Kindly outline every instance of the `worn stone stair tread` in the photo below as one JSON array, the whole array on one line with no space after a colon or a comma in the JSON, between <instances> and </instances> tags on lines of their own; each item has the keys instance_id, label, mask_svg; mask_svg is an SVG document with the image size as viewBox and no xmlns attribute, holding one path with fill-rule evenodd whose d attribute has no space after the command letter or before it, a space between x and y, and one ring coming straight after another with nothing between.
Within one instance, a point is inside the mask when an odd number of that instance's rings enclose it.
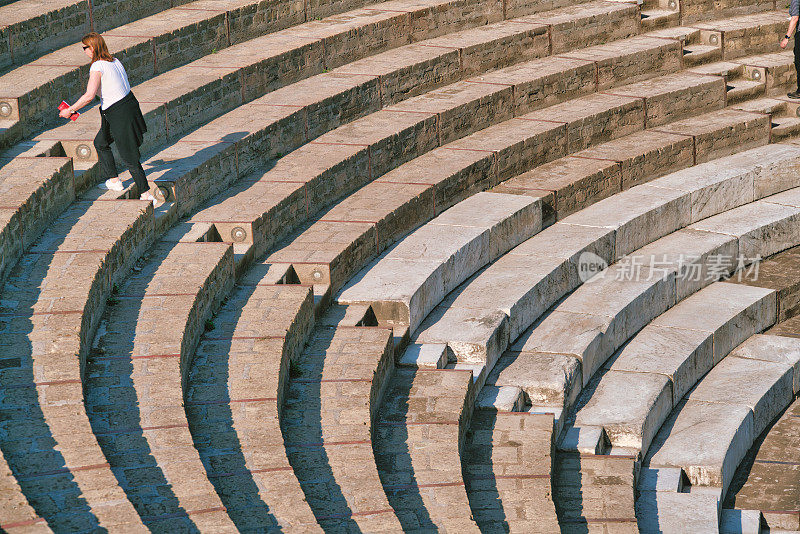
<instances>
[{"instance_id":1,"label":"worn stone stair tread","mask_svg":"<svg viewBox=\"0 0 800 534\"><path fill-rule=\"evenodd\" d=\"M311 334L307 347L295 360L297 370L289 380L282 420L283 434L289 460L306 495L306 499L323 528L339 528L358 527L363 529L400 530L401 526L383 491L373 455L372 442L372 422L393 365L393 342L390 329L347 325L345 317L335 326L320 326Z\"/></svg>"},{"instance_id":2,"label":"worn stone stair tread","mask_svg":"<svg viewBox=\"0 0 800 534\"><path fill-rule=\"evenodd\" d=\"M462 456L464 476L473 517L480 527L487 524L504 525L511 530L521 529L527 532L542 532L558 530L558 523L550 488L553 417L547 414L534 414L510 412L476 412L472 418Z\"/></svg>"},{"instance_id":3,"label":"worn stone stair tread","mask_svg":"<svg viewBox=\"0 0 800 534\"><path fill-rule=\"evenodd\" d=\"M233 257L231 245L222 243L163 243L156 246L146 258L159 268L143 268L131 276L120 286L118 301L110 307L96 339L94 351L87 364L88 385L86 397L92 425L112 469L147 526L196 524L199 528L204 520L223 528L234 528L209 480L193 443L183 406L183 385L190 355L214 306L229 290L233 280ZM160 491L163 496L160 503L147 497L149 491ZM185 515L173 518L170 508L184 511ZM111 389L103 384L109 379L121 386ZM124 428L125 432L115 431L115 422ZM150 472L149 476L137 475L144 470ZM107 403L114 407L109 411L103 408ZM151 467L142 467L144 461Z\"/></svg>"},{"instance_id":4,"label":"worn stone stair tread","mask_svg":"<svg viewBox=\"0 0 800 534\"><path fill-rule=\"evenodd\" d=\"M1 452L0 453L0 491L2 495L2 502L0 502L0 509L3 517L1 527L4 531L13 533L17 529L24 529L33 533L44 533L52 531L43 518L39 516L29 503Z\"/></svg>"},{"instance_id":5,"label":"worn stone stair tread","mask_svg":"<svg viewBox=\"0 0 800 534\"><path fill-rule=\"evenodd\" d=\"M4 340L19 356L0 376L5 386L22 387L23 395L3 401L20 417L24 417L30 434L56 441L56 446L42 445L39 451L42 461L34 464L24 455L4 454L31 504L55 528L92 528L98 525L109 527L128 523L133 530L141 522L108 467L86 416L81 389L81 358L85 357L88 342L113 281L117 282L152 236L152 209L147 202L131 201L106 206L80 202L72 204L33 245L11 272L3 290L3 312L14 319L6 323ZM70 479L63 491L81 493L86 504L54 510L47 505L49 488L30 484L24 477L30 475L33 482L42 471L55 471ZM103 513L111 501L121 503L112 514ZM103 235L82 236L88 229L100 230ZM101 493L96 490L98 483L105 486ZM3 443L15 436L4 435ZM11 426L21 422L9 418Z\"/></svg>"},{"instance_id":6,"label":"worn stone stair tread","mask_svg":"<svg viewBox=\"0 0 800 534\"><path fill-rule=\"evenodd\" d=\"M638 520L639 531L647 534L660 533L678 534L685 531L688 526L696 531L709 532L715 532L719 530L718 517L718 499L711 495L670 492L644 492L642 497L636 502L636 512Z\"/></svg>"},{"instance_id":7,"label":"worn stone stair tread","mask_svg":"<svg viewBox=\"0 0 800 534\"><path fill-rule=\"evenodd\" d=\"M675 305L643 329L627 343L596 382L591 384L575 417L575 426L602 426L614 446L635 448L646 454L652 439L673 408L706 372L749 336L762 331L774 322L774 294L766 290L740 291L733 284L722 283L711 285ZM704 317L703 325L694 324L699 315Z\"/></svg>"},{"instance_id":8,"label":"worn stone stair tread","mask_svg":"<svg viewBox=\"0 0 800 534\"><path fill-rule=\"evenodd\" d=\"M437 527L456 532L479 532L471 517L469 501L464 485L459 448L472 405L472 372L460 370L416 370L398 369L388 386L384 401L377 416L374 448L376 462L384 490L404 529L429 528Z\"/></svg>"},{"instance_id":9,"label":"worn stone stair tread","mask_svg":"<svg viewBox=\"0 0 800 534\"><path fill-rule=\"evenodd\" d=\"M725 503L725 507L735 508L744 514L751 511L760 512L772 532L781 530L794 531L800 528L800 510L798 506L796 478L798 461L794 444L797 440L798 404L796 399L767 432L763 440L751 449L736 474ZM782 348L785 342L768 335L775 348ZM769 343L753 343L754 348L763 349L768 348ZM762 354L766 351L759 350Z\"/></svg>"},{"instance_id":10,"label":"worn stone stair tread","mask_svg":"<svg viewBox=\"0 0 800 534\"><path fill-rule=\"evenodd\" d=\"M245 278L244 283L236 288L214 318L213 328L204 333L196 351L187 381L187 417L194 441L208 474L229 514L239 528L258 528L262 529L300 527L310 530L316 529L316 520L287 458L278 418L292 361L297 357L313 324L313 298L309 287L286 284L249 284ZM261 273L252 272L254 282L258 282Z\"/></svg>"},{"instance_id":11,"label":"worn stone stair tread","mask_svg":"<svg viewBox=\"0 0 800 534\"><path fill-rule=\"evenodd\" d=\"M540 229L541 225L541 204L535 199L519 200L524 197L491 193L478 193L446 211L390 248L345 287L337 299L340 303L375 302L386 308L387 314L400 320L407 321L412 332L443 297L470 275ZM386 287L399 267L405 274L403 280L396 280L392 287Z\"/></svg>"},{"instance_id":12,"label":"worn stone stair tread","mask_svg":"<svg viewBox=\"0 0 800 534\"><path fill-rule=\"evenodd\" d=\"M753 170L770 159L774 162L783 161L787 174L766 171L764 183L758 178L760 196L789 186L783 179L791 174L797 152L792 147L773 145L748 151L672 174L613 196L546 229L501 258L441 305L423 324L416 339L424 343L447 343L459 358L487 361L490 367L514 339L524 331L553 303L580 284L575 263L582 252L590 251L606 262L630 253L648 242L687 226L694 217L704 217L738 206L742 201L735 197L717 204L708 212L686 213L690 204L688 200L676 202L684 193L696 197L703 191L721 191L718 184L729 182L738 196L743 189L739 180L752 175ZM558 309L512 349L519 350L588 356L583 351L602 351L601 361L595 361L583 370L592 374L621 342L636 331L632 322L626 332L605 330L615 324L610 315L604 319L584 317L579 294L593 295L605 285L614 284L611 277L584 287L566 299ZM625 225L641 219L631 209L635 205L642 215L652 210L659 212L672 204L679 215L675 215L676 226L656 228L649 224L632 233L640 240L638 244L625 245ZM574 338L568 343L558 346L556 330L582 318L601 330L581 340ZM646 294L659 298L664 312L675 299L663 293L670 285L666 280L648 282L630 283L631 295ZM772 216L764 215L760 220L779 223L776 229L784 227L794 216L793 208L774 206ZM518 282L502 284L509 288L507 297L495 290L487 293L497 275ZM620 298L620 311L633 303L616 287L605 292L603 299ZM637 191L654 191L662 186L677 194L683 186L688 189L679 195L656 193L647 204ZM786 248L784 238L786 230L780 230L774 242L770 240L761 250L770 254L775 246ZM761 226L757 221L742 228L738 235L757 234ZM554 257L549 243L557 243L564 254ZM632 222L614 223L616 215ZM742 253L747 254L756 250L744 248ZM617 251L608 249L613 240ZM469 321L471 328L463 328L464 321ZM625 203L626 209L612 208ZM650 238L643 232L654 231ZM706 169L716 169L708 176ZM640 198L637 203L626 198ZM759 204L748 209L755 212ZM716 172L723 166L726 172ZM643 326L640 318L635 324Z\"/></svg>"}]
</instances>

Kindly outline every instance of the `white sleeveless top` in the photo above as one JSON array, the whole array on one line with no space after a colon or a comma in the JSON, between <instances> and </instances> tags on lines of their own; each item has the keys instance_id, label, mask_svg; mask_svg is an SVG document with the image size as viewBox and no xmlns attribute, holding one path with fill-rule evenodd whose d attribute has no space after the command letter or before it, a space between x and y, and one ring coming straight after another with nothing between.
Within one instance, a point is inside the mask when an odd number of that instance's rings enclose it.
<instances>
[{"instance_id":1,"label":"white sleeveless top","mask_svg":"<svg viewBox=\"0 0 800 534\"><path fill-rule=\"evenodd\" d=\"M115 58L113 62L102 60L98 60L91 64L90 72L99 72L102 74L100 87L101 107L103 111L126 96L131 90L126 72L123 66L119 60Z\"/></svg>"}]
</instances>

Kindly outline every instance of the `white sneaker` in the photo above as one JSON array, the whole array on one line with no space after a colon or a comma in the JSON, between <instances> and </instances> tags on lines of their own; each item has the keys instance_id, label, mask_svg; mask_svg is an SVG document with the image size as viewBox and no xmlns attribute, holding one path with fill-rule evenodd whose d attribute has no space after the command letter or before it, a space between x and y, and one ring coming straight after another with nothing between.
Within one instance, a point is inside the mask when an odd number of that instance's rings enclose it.
<instances>
[{"instance_id":1,"label":"white sneaker","mask_svg":"<svg viewBox=\"0 0 800 534\"><path fill-rule=\"evenodd\" d=\"M151 194L153 193L147 192L140 195L140 200L148 200L152 202L154 209L156 206L157 200L154 195Z\"/></svg>"},{"instance_id":2,"label":"white sneaker","mask_svg":"<svg viewBox=\"0 0 800 534\"><path fill-rule=\"evenodd\" d=\"M124 187L122 181L117 178L113 178L105 181L105 188L109 190L116 191L123 191Z\"/></svg>"}]
</instances>

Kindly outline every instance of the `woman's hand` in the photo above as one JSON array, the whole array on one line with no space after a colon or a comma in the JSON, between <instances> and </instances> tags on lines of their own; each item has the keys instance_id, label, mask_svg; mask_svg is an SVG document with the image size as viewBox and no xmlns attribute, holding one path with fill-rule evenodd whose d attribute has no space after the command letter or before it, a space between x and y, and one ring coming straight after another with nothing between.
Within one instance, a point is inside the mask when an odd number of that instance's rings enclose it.
<instances>
[{"instance_id":1,"label":"woman's hand","mask_svg":"<svg viewBox=\"0 0 800 534\"><path fill-rule=\"evenodd\" d=\"M787 47L789 41L790 40L785 37L780 41L780 46L783 50L784 49Z\"/></svg>"},{"instance_id":2,"label":"woman's hand","mask_svg":"<svg viewBox=\"0 0 800 534\"><path fill-rule=\"evenodd\" d=\"M75 112L70 109L72 108L64 108L66 109L60 111L59 113L60 117L67 119Z\"/></svg>"}]
</instances>

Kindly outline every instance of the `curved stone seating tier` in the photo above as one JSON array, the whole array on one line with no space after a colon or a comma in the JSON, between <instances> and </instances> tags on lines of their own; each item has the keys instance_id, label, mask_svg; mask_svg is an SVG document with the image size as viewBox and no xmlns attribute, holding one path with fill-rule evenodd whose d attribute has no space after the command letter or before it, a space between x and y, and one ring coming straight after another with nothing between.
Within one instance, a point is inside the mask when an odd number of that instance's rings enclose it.
<instances>
[{"instance_id":1,"label":"curved stone seating tier","mask_svg":"<svg viewBox=\"0 0 800 534\"><path fill-rule=\"evenodd\" d=\"M460 362L487 363L489 371L505 349L553 304L589 277L579 270L580 256L589 251L593 263L614 261L652 241L701 219L792 186L799 153L794 146L769 145L679 171L612 196L570 216L518 246L451 295L422 324L415 341L424 344L446 343ZM645 314L658 314L653 305L642 311L636 304L639 292L652 296L665 310L676 298L674 285L659 276L655 280L620 282L607 275L599 281L578 289L512 347L513 351L548 353L537 372L543 379L540 388L514 381L512 368L501 377L490 378L489 385L522 386L535 404L557 406L569 400L622 342L648 322ZM585 314L585 303L602 295L601 301L618 311L599 315ZM564 339L557 332L571 330L577 321L585 321L586 335ZM788 224L794 219L790 208L773 206L774 219ZM787 246L775 238L777 250ZM661 293L661 289L671 288L672 296ZM503 292L498 291L498 280L503 280ZM673 261L671 269L684 269ZM621 267L612 266L611 274ZM617 327L625 327L625 336Z\"/></svg>"},{"instance_id":2,"label":"curved stone seating tier","mask_svg":"<svg viewBox=\"0 0 800 534\"><path fill-rule=\"evenodd\" d=\"M112 203L76 202L51 224L12 270L2 292L4 364L0 376L3 392L2 405L7 415L0 438L0 448L26 498L38 515L55 530L79 531L98 528L144 530L140 519L117 484L94 435L85 411L81 384L82 370L88 347L113 284L117 283L152 238L154 221L151 204L140 201L119 201Z\"/></svg>"},{"instance_id":3,"label":"curved stone seating tier","mask_svg":"<svg viewBox=\"0 0 800 534\"><path fill-rule=\"evenodd\" d=\"M426 315L452 290L474 273L541 229L541 203L536 199L514 195L480 192L454 206L417 230L388 250L351 281L336 299L343 304L371 304L379 320L389 320L408 325L413 332Z\"/></svg>"},{"instance_id":4,"label":"curved stone seating tier","mask_svg":"<svg viewBox=\"0 0 800 534\"><path fill-rule=\"evenodd\" d=\"M731 282L744 284L756 287L762 287L775 290L777 294L778 315L776 328L780 328L782 323L786 322L787 334L791 332L791 327L794 323L791 319L795 318L800 312L798 305L800 300L800 281L796 268L800 259L800 247L793 247L760 262L757 271L753 268L743 276L732 278Z\"/></svg>"},{"instance_id":5,"label":"curved stone seating tier","mask_svg":"<svg viewBox=\"0 0 800 534\"><path fill-rule=\"evenodd\" d=\"M0 219L2 226L0 233L0 283L6 278L25 250L30 247L44 230L46 225L57 217L75 198L74 177L71 160L64 158L34 158L20 157L6 162L0 169L0 193L3 199L3 204L0 208Z\"/></svg>"},{"instance_id":6,"label":"curved stone seating tier","mask_svg":"<svg viewBox=\"0 0 800 534\"><path fill-rule=\"evenodd\" d=\"M361 308L361 317L351 317L352 313L334 308L321 318L306 347L295 361L295 368L290 377L281 422L286 453L305 494L305 498L323 529L327 531L401 531L402 527L383 490L373 455L373 421L394 365L394 347L392 333L388 328L360 326L365 308Z\"/></svg>"},{"instance_id":7,"label":"curved stone seating tier","mask_svg":"<svg viewBox=\"0 0 800 534\"><path fill-rule=\"evenodd\" d=\"M716 524L722 499L727 491L736 469L758 436L792 401L796 393L798 362L800 358L797 340L772 336L753 336L715 366L676 407L656 436L644 465L651 468L682 468L693 485L690 492L678 494L673 491L643 491L637 505L637 514L644 531L650 532L657 528L666 531L675 531L676 527L702 525L712 519ZM684 502L676 506L677 494ZM707 309L714 308L714 302L708 302Z\"/></svg>"},{"instance_id":8,"label":"curved stone seating tier","mask_svg":"<svg viewBox=\"0 0 800 534\"><path fill-rule=\"evenodd\" d=\"M726 526L726 519L732 522L730 532L742 532L747 526L759 523L762 515L770 531L795 531L800 530L800 510L796 480L799 460L797 455L798 427L800 420L799 404L796 399L761 439L759 439L741 464L731 484L722 514L722 527ZM784 338L777 336L764 336L750 346L760 348L770 345L789 354L794 353L793 359L798 359L796 339L793 345Z\"/></svg>"},{"instance_id":9,"label":"curved stone seating tier","mask_svg":"<svg viewBox=\"0 0 800 534\"><path fill-rule=\"evenodd\" d=\"M12 534L19 532L29 532L33 534L54 532L48 526L44 519L38 516L34 509L29 504L6 461L0 452L0 496L0 513L3 517L0 529L5 532Z\"/></svg>"},{"instance_id":10,"label":"curved stone seating tier","mask_svg":"<svg viewBox=\"0 0 800 534\"><path fill-rule=\"evenodd\" d=\"M656 318L630 340L605 368L599 379L592 382L578 401L574 424L582 431L591 427L602 427L613 446L633 449L645 456L653 438L672 410L698 381L732 350L750 336L769 328L775 321L775 292L768 290L720 282L713 284L680 302ZM732 250L724 245L710 252L727 256ZM688 250L687 254L697 255L695 251ZM651 250L656 251L657 240Z\"/></svg>"},{"instance_id":11,"label":"curved stone seating tier","mask_svg":"<svg viewBox=\"0 0 800 534\"><path fill-rule=\"evenodd\" d=\"M142 150L147 151L263 94L304 79L306 83L294 84L293 89L275 92L268 101L277 105L299 105L298 94L310 103L326 103L312 122L311 138L341 123L379 108L410 92L421 92L456 80L467 73L548 54L548 27L541 25L501 22L423 41L419 44L401 46L364 59L354 61L329 73L319 74L331 64L342 64L342 58L325 56L327 48L344 35L356 34L347 41L349 56L357 58L405 43L389 31L400 15L389 11L377 19L373 11L364 9L364 16L349 18L343 15L329 19L325 34L318 29L314 38L290 34L289 30L266 35L225 49L154 77L134 87L133 91L144 105L145 118L152 126ZM68 155L76 157L83 165L91 165L97 160L91 143L100 112L93 108L77 123L70 123L38 135L35 152L51 150L54 142L59 141ZM515 44L522 49L517 55L507 55L507 46ZM167 96L163 91L166 85L173 89ZM350 107L352 116L338 108ZM452 2L444 2L444 6L453 9ZM500 55L500 45L505 54Z\"/></svg>"},{"instance_id":12,"label":"curved stone seating tier","mask_svg":"<svg viewBox=\"0 0 800 534\"><path fill-rule=\"evenodd\" d=\"M554 470L553 495L562 532L568 533L593 532L615 532L633 534L639 532L635 513L634 482L638 469L638 459L632 455L581 453L559 451L554 458L557 466Z\"/></svg>"},{"instance_id":13,"label":"curved stone seating tier","mask_svg":"<svg viewBox=\"0 0 800 534\"><path fill-rule=\"evenodd\" d=\"M128 67L131 82L137 83L195 60L191 65L223 79L223 85L243 86L237 95L234 87L226 87L230 99L239 96L249 101L268 90L391 48L498 21L503 18L502 3L471 0L428 0L418 3L401 0L391 1L279 30L293 21L289 15L279 18L283 25L255 29L256 33L240 37L230 32L251 30L246 23L240 27L226 25L226 11L207 3L191 10L192 4L132 23L107 33L112 52L120 55ZM40 126L45 113L58 103L65 93L81 91L88 67L78 48L73 46L60 50L0 77L0 99L8 106L6 139L16 139L21 133L26 135ZM620 28L607 36L621 38L638 33L638 12L635 5L596 2L589 5L587 16L609 25L612 21ZM156 87L176 84L191 87L200 82L185 82L185 76L166 76ZM218 58L212 52L267 31L275 32L233 47ZM580 34L576 28L556 28L572 37L599 34L600 28L589 28ZM163 92L149 91L145 86L143 96L153 93L156 105L163 99ZM298 7L295 2L279 5L292 12ZM301 65L299 72L293 69L293 65ZM202 46L194 46L195 41L202 42ZM293 15L304 17L302 11Z\"/></svg>"},{"instance_id":14,"label":"curved stone seating tier","mask_svg":"<svg viewBox=\"0 0 800 534\"><path fill-rule=\"evenodd\" d=\"M154 246L132 275L127 278L107 310L86 365L85 403L93 431L119 484L147 527L156 530L200 529L235 529L207 475L193 442L183 405L183 388L193 352L213 310L233 286L233 252L230 243L162 242Z\"/></svg>"},{"instance_id":15,"label":"curved stone seating tier","mask_svg":"<svg viewBox=\"0 0 800 534\"><path fill-rule=\"evenodd\" d=\"M210 480L232 520L239 530L301 529L311 531L317 529L317 523L289 462L281 433L279 417L290 372L294 368L314 323L312 293L308 286L265 283L264 270L256 267L248 271L213 319L213 327L203 335L188 372L185 407L189 428Z\"/></svg>"},{"instance_id":16,"label":"curved stone seating tier","mask_svg":"<svg viewBox=\"0 0 800 534\"><path fill-rule=\"evenodd\" d=\"M534 414L515 412L495 412L488 410L477 410L472 417L462 456L464 479L473 517L482 531L546 533L559 532L559 527L551 492L550 461L553 437L553 417L549 414Z\"/></svg>"},{"instance_id":17,"label":"curved stone seating tier","mask_svg":"<svg viewBox=\"0 0 800 534\"><path fill-rule=\"evenodd\" d=\"M84 34L91 30L100 32L186 3L189 0L142 0L127 2L123 5L109 0L60 0L44 2L40 0L2 0L0 4L0 73L13 64L20 65L56 48L78 42Z\"/></svg>"},{"instance_id":18,"label":"curved stone seating tier","mask_svg":"<svg viewBox=\"0 0 800 534\"><path fill-rule=\"evenodd\" d=\"M474 401L475 390L472 371L451 369L399 369L389 383L383 404L377 416L373 446L376 461L384 491L401 524L404 531L436 528L441 532L479 532L478 527L471 517L470 505L465 488L460 454L468 421Z\"/></svg>"}]
</instances>

